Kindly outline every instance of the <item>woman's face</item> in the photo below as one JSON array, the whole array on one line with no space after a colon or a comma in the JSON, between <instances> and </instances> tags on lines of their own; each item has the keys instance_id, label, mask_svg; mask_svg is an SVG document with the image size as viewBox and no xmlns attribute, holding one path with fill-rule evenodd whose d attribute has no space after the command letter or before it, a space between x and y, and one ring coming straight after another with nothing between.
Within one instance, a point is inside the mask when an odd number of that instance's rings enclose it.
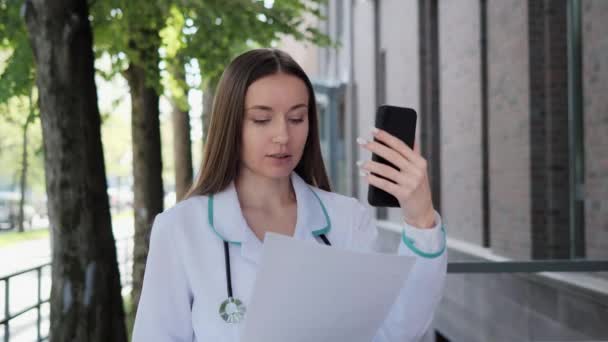
<instances>
[{"instance_id":1,"label":"woman's face","mask_svg":"<svg viewBox=\"0 0 608 342\"><path fill-rule=\"evenodd\" d=\"M247 90L245 98L245 112L242 132L241 167L258 175L270 178L283 178L289 176L301 159L306 142L309 128L308 117L308 104L309 98L307 88L303 81L294 76L281 73L271 75L261 78L251 84Z\"/></svg>"}]
</instances>

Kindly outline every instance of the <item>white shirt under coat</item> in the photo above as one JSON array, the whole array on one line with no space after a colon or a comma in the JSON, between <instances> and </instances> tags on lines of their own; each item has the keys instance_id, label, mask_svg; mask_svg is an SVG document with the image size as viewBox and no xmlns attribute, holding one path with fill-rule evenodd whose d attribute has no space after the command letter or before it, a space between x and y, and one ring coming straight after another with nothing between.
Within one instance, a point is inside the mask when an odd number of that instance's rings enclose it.
<instances>
[{"instance_id":1,"label":"white shirt under coat","mask_svg":"<svg viewBox=\"0 0 608 342\"><path fill-rule=\"evenodd\" d=\"M210 227L208 217L208 196L196 196L181 202L156 217L152 230L143 286L133 332L133 342L178 342L239 341L243 324L227 324L219 315L219 306L227 297L223 239L230 242L230 254L233 294L248 306L260 259L263 245L248 226L242 214L233 182L227 189L214 195L213 212L215 231ZM445 234L440 217L436 212L436 226L429 229L420 229L405 224L398 254L416 256L416 262L389 314L375 337L373 342L412 341L419 340L429 327L441 297L446 274L447 256L445 245ZM326 235L333 246L355 251L372 251L378 232L369 210L355 199L315 188L307 184L294 172L291 177L297 201L297 218L294 239L319 241L314 234L327 231ZM330 222L326 218L320 202L325 206Z\"/></svg>"}]
</instances>

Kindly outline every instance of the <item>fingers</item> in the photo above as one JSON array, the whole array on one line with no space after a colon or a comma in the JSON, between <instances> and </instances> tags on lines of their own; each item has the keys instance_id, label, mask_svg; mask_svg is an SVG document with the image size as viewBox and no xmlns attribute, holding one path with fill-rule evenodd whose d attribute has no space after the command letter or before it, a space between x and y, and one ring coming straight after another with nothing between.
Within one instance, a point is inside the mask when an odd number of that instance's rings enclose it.
<instances>
[{"instance_id":1,"label":"fingers","mask_svg":"<svg viewBox=\"0 0 608 342\"><path fill-rule=\"evenodd\" d=\"M412 149L400 139L381 129L373 128L372 133L377 140L382 142L392 149L396 151L405 158L409 160L418 165L422 163L423 159L419 152L419 147L414 143L414 148L418 150L418 152L416 152Z\"/></svg>"},{"instance_id":2,"label":"fingers","mask_svg":"<svg viewBox=\"0 0 608 342\"><path fill-rule=\"evenodd\" d=\"M400 154L396 151L378 142L374 141L368 141L358 137L357 141L362 147L392 163L394 165L400 169L406 168L406 159Z\"/></svg>"},{"instance_id":3,"label":"fingers","mask_svg":"<svg viewBox=\"0 0 608 342\"><path fill-rule=\"evenodd\" d=\"M399 204L404 211L404 217L411 219L411 222L419 222L417 218L426 217L429 206L432 210L432 202L427 173L427 161L420 155L419 147L416 143L413 150L397 138L382 130L374 130L373 134L377 141L370 141L360 138L356 140L362 147L387 161L395 166L383 164L375 161L357 162L358 166L366 172L361 172L369 184L392 195L399 200Z\"/></svg>"},{"instance_id":4,"label":"fingers","mask_svg":"<svg viewBox=\"0 0 608 342\"><path fill-rule=\"evenodd\" d=\"M370 184L390 193L397 197L401 195L405 196L416 189L425 181L427 169L427 162L419 153L419 146L415 145L415 151L410 148L400 140L394 136L383 130L375 129L373 134L377 141L370 141L360 138L357 139L357 143L366 149L391 163L396 167L373 161L361 162L357 162L358 167L367 172L364 174Z\"/></svg>"},{"instance_id":5,"label":"fingers","mask_svg":"<svg viewBox=\"0 0 608 342\"><path fill-rule=\"evenodd\" d=\"M401 188L400 186L385 179L379 177L369 173L366 177L369 184L370 184L392 195L397 198L401 198Z\"/></svg>"},{"instance_id":6,"label":"fingers","mask_svg":"<svg viewBox=\"0 0 608 342\"><path fill-rule=\"evenodd\" d=\"M361 169L369 173L371 173L389 180L397 184L410 186L414 185L415 177L412 177L409 172L400 171L388 165L383 164L378 162L372 161L362 162L364 161L358 161L357 164Z\"/></svg>"},{"instance_id":7,"label":"fingers","mask_svg":"<svg viewBox=\"0 0 608 342\"><path fill-rule=\"evenodd\" d=\"M424 160L420 161L416 164L412 161L407 159L402 155L393 149L375 141L367 141L361 138L358 138L357 141L360 145L368 150L373 153L383 158L388 161L394 165L401 171L408 171L414 174L414 175L418 175L424 172Z\"/></svg>"},{"instance_id":8,"label":"fingers","mask_svg":"<svg viewBox=\"0 0 608 342\"><path fill-rule=\"evenodd\" d=\"M376 187L389 193L398 199L408 197L416 188L415 181L405 178L404 182L400 184L391 182L391 181L378 176L374 174L367 174L366 176L368 183Z\"/></svg>"}]
</instances>

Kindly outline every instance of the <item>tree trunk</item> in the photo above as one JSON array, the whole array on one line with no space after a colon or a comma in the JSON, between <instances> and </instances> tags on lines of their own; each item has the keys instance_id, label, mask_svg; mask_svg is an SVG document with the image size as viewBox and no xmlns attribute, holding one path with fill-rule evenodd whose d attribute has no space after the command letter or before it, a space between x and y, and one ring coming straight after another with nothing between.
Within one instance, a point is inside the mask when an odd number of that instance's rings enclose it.
<instances>
[{"instance_id":1,"label":"tree trunk","mask_svg":"<svg viewBox=\"0 0 608 342\"><path fill-rule=\"evenodd\" d=\"M92 34L88 16L88 4L86 0L26 0L24 14L37 67L37 79L45 155L45 171L49 218L52 231L52 271L50 341L127 341L119 273L117 263L115 242L112 231L100 129L100 120L94 76L94 58L92 48Z\"/></svg>"},{"instance_id":2,"label":"tree trunk","mask_svg":"<svg viewBox=\"0 0 608 342\"><path fill-rule=\"evenodd\" d=\"M175 173L175 183L176 199L177 201L181 200L188 190L192 183L193 174L192 167L192 157L190 131L190 119L188 111L181 110L177 104L173 104L173 109L172 118L173 126Z\"/></svg>"},{"instance_id":3,"label":"tree trunk","mask_svg":"<svg viewBox=\"0 0 608 342\"><path fill-rule=\"evenodd\" d=\"M24 211L26 191L27 182L28 156L28 130L30 123L32 119L31 108L32 107L31 100L31 93L30 96L30 113L27 118L26 121L22 127L22 159L21 166L20 189L19 216L18 219L18 232L24 232L24 225L25 215Z\"/></svg>"},{"instance_id":4,"label":"tree trunk","mask_svg":"<svg viewBox=\"0 0 608 342\"><path fill-rule=\"evenodd\" d=\"M156 81L150 79L151 75L158 78L158 45L148 44L146 48L139 51L141 60L146 61L153 61L148 65L155 65L154 70L146 69L141 66L131 63L125 74L126 74L130 89L132 108L133 171L134 175L134 221L135 225L132 290L133 313L135 311L139 301L149 246L149 240L152 224L156 215L163 211L163 189L161 147L159 113L159 95L152 85ZM158 33L147 32L150 37L148 42L158 38Z\"/></svg>"}]
</instances>

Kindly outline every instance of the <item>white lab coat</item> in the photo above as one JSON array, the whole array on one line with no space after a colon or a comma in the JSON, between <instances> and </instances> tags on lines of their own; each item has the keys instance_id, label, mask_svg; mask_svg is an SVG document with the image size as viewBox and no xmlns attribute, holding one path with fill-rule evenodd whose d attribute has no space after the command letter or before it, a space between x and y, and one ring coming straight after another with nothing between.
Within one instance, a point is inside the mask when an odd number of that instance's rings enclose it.
<instances>
[{"instance_id":1,"label":"white lab coat","mask_svg":"<svg viewBox=\"0 0 608 342\"><path fill-rule=\"evenodd\" d=\"M153 225L142 291L133 332L133 342L174 341L200 342L239 341L243 324L226 324L219 315L219 306L227 297L223 239L230 241L231 271L234 297L241 299L245 305L249 304L263 245L248 227L241 211L234 185L232 183L227 189L215 195L213 201L214 231L209 224L208 196L197 196L181 202L156 217ZM416 262L395 303L373 341L377 342L402 341L416 341L427 331L441 297L446 273L445 232L441 227L441 218L436 214L437 225L430 229L421 229L405 225L403 237L398 254L416 256ZM291 177L297 200L297 220L294 238L304 240L317 240L314 235L324 232L333 246L358 251L372 251L377 231L368 209L355 199L324 191L308 185L294 172ZM328 223L320 202L324 205L330 220Z\"/></svg>"}]
</instances>

